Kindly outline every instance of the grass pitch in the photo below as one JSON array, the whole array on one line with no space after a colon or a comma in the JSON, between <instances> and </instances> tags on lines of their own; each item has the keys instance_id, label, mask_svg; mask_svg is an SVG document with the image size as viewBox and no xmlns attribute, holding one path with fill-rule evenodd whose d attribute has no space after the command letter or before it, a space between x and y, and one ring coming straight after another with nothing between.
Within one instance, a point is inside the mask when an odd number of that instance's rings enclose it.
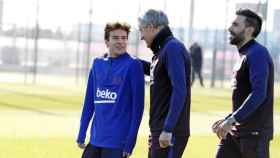
<instances>
[{"instance_id":1,"label":"grass pitch","mask_svg":"<svg viewBox=\"0 0 280 158\"><path fill-rule=\"evenodd\" d=\"M82 152L76 145L75 140L79 124L79 120L84 93L84 86L67 86L70 88L62 88L57 86L35 85L25 85L14 83L0 83L0 123L2 126L0 129L0 158L75 158L80 157ZM192 93L192 103L191 126L192 134L190 138L185 152L183 158L200 158L215 157L218 140L215 135L211 133L210 127L212 122L217 119L225 116L231 110L231 90L218 88L213 89L201 88L194 86ZM140 158L147 157L147 147L148 123L148 100L146 100L145 114L141 126L136 146L132 158ZM271 143L271 157L276 158L280 157L280 134L279 130L280 114L280 103L279 86L275 86L275 129L276 133L274 139ZM146 99L150 95L146 92Z\"/></svg>"}]
</instances>

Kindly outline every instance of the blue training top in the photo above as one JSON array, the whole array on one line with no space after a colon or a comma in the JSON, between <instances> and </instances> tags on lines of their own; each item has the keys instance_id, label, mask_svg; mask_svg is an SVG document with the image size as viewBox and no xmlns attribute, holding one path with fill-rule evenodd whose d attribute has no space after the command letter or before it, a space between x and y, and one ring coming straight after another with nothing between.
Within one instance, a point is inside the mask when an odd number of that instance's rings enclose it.
<instances>
[{"instance_id":1,"label":"blue training top","mask_svg":"<svg viewBox=\"0 0 280 158\"><path fill-rule=\"evenodd\" d=\"M137 134L143 113L144 105L144 76L142 64L138 60L133 58L126 53L125 53L115 58L105 57L95 59L91 70L89 76L85 99L80 124L80 128L77 140L78 143L84 143L88 126L91 119L93 117L91 129L90 144L100 147L104 147L122 149L126 152L131 153L135 145Z\"/></svg>"}]
</instances>

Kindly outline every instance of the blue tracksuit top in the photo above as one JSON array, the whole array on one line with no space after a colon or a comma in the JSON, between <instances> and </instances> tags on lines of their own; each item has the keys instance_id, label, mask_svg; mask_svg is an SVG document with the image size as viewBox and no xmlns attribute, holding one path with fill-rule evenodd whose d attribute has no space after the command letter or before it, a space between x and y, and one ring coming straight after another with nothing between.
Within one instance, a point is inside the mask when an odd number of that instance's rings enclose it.
<instances>
[{"instance_id":1,"label":"blue tracksuit top","mask_svg":"<svg viewBox=\"0 0 280 158\"><path fill-rule=\"evenodd\" d=\"M235 125L236 129L234 131L237 136L241 136L253 133L253 134L258 133L269 138L272 138L273 132L273 104L274 72L274 68L272 60L269 53L267 49L256 41L255 40L251 40L238 50L241 57L235 66L234 70L233 87L232 101L233 107L233 112L232 114L239 124Z\"/></svg>"},{"instance_id":2,"label":"blue tracksuit top","mask_svg":"<svg viewBox=\"0 0 280 158\"><path fill-rule=\"evenodd\" d=\"M89 75L87 87L80 124L80 128L77 140L78 143L84 143L88 126L91 119L92 120L90 140L90 144L100 147L115 148L120 149L131 154L134 147L140 123L142 118L144 106L144 74L142 65L138 60L133 58L126 53L125 53L115 58L106 57L100 58L96 58L93 63L93 65Z\"/></svg>"},{"instance_id":3,"label":"blue tracksuit top","mask_svg":"<svg viewBox=\"0 0 280 158\"><path fill-rule=\"evenodd\" d=\"M156 35L151 45L151 48L154 54L150 68L151 83L150 90L150 118L149 123L152 136L159 136L162 131L172 132L173 135L182 136L190 136L190 128L189 124L190 118L190 112L191 90L190 84L191 60L190 55L186 49L183 43L173 37L172 33L169 27L165 27ZM150 64L144 62L143 66L146 67ZM149 68L145 68L146 71Z\"/></svg>"}]
</instances>

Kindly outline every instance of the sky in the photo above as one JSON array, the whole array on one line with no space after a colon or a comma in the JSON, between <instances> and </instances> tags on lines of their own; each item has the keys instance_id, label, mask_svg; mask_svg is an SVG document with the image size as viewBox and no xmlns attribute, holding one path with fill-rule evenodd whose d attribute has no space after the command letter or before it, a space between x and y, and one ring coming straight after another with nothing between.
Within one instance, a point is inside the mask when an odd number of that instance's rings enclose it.
<instances>
[{"instance_id":1,"label":"sky","mask_svg":"<svg viewBox=\"0 0 280 158\"><path fill-rule=\"evenodd\" d=\"M95 24L103 25L108 22L115 21L124 21L130 23L132 26L137 27L137 17L150 8L164 10L168 15L171 26L175 27L179 26L188 27L189 21L189 12L190 0L92 0L92 9L93 9L91 21ZM47 28L52 28L61 27L66 29L71 28L73 24L80 22L87 23L89 20L89 12L90 0L39 0L40 7L39 12L39 20L40 26ZM224 28L227 21L227 27L234 18L235 4L241 2L250 2L257 3L261 0L195 0L194 27L197 28ZM4 6L3 21L5 25L16 24L22 26L33 27L35 23L36 8L37 0L4 0ZM273 15L273 9L280 9L280 0L269 0L268 7L268 27L272 29ZM228 1L228 11L226 15L226 1ZM226 21L226 16L229 19Z\"/></svg>"}]
</instances>

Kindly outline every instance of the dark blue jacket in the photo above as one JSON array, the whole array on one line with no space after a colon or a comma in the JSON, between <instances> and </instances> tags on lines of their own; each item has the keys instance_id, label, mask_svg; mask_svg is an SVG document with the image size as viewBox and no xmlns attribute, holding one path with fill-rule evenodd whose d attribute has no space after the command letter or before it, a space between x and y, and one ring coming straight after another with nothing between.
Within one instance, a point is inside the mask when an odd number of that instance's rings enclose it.
<instances>
[{"instance_id":1,"label":"dark blue jacket","mask_svg":"<svg viewBox=\"0 0 280 158\"><path fill-rule=\"evenodd\" d=\"M240 59L236 65L234 69L233 90L232 98L233 110L232 114L239 124L235 125L236 129L234 131L237 136L249 135L251 134L256 135L260 134L267 137L271 139L273 136L273 103L274 81L274 68L272 60L269 53L267 49L254 40L251 40L239 49Z\"/></svg>"},{"instance_id":2,"label":"dark blue jacket","mask_svg":"<svg viewBox=\"0 0 280 158\"><path fill-rule=\"evenodd\" d=\"M190 101L191 97L190 84L190 77L191 67L190 56L184 45L181 42L174 38L169 28L165 27L158 33L152 43L151 48L154 54L150 68L152 69L150 75L151 79L150 94L150 118L149 122L150 128L152 135L159 135L163 131L171 132L175 135L189 136L190 132L189 128L190 110ZM147 68L144 69L147 71Z\"/></svg>"}]
</instances>

